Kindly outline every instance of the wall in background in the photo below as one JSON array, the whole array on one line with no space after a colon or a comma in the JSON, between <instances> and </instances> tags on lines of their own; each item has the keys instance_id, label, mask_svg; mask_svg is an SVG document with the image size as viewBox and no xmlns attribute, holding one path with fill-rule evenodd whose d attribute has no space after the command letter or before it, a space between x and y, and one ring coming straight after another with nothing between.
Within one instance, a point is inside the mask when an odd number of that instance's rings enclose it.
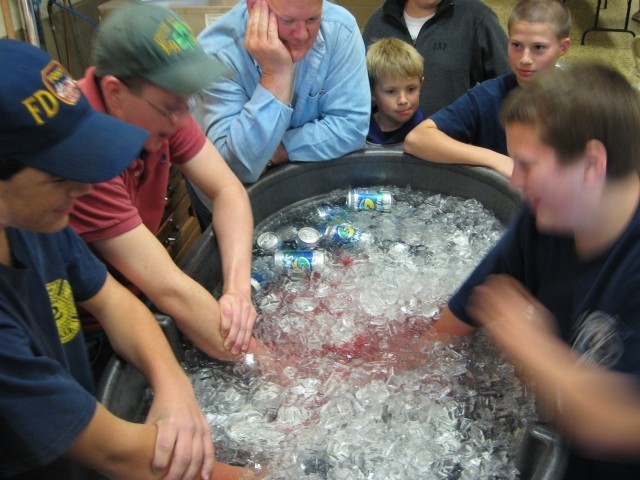
<instances>
[{"instance_id":1,"label":"wall in background","mask_svg":"<svg viewBox=\"0 0 640 480\"><path fill-rule=\"evenodd\" d=\"M83 0L76 3L66 0L56 0L56 4L43 1L39 9L41 27L40 31L42 35L40 39L41 46L53 57L57 59L66 67L74 77L78 78L89 64L90 44L94 29L99 21L99 11L98 6L105 0ZM27 41L27 34L24 25L21 7L16 0L9 1L16 39ZM5 25L4 16L0 14L0 37L8 37ZM79 15L69 13L61 7L70 7Z\"/></svg>"},{"instance_id":2,"label":"wall in background","mask_svg":"<svg viewBox=\"0 0 640 480\"><path fill-rule=\"evenodd\" d=\"M361 30L363 30L366 23L375 9L382 5L383 0L335 0L334 3L341 5L348 9L355 17Z\"/></svg>"},{"instance_id":3,"label":"wall in background","mask_svg":"<svg viewBox=\"0 0 640 480\"><path fill-rule=\"evenodd\" d=\"M42 26L41 30L44 38L42 47L50 54L66 66L74 77L80 76L89 64L90 45L94 27L82 17L68 13L56 5L43 0L38 10ZM174 0L176 10L190 22L195 30L199 30L222 14L225 8L217 5L232 5L236 0L210 0L211 7L204 7L201 0L197 2L198 6L186 7L190 1ZM119 4L121 0L82 0L75 2L68 0L54 0L60 5L72 8L91 22L97 25L101 13L109 11L112 5ZM343 5L353 13L362 29L373 11L381 4L383 0L333 0L338 4ZM6 0L4 5L8 4L16 38L27 41L27 35L24 26L21 7L18 0ZM3 12L0 10L0 38L7 36ZM168 0L162 4L170 4Z\"/></svg>"}]
</instances>

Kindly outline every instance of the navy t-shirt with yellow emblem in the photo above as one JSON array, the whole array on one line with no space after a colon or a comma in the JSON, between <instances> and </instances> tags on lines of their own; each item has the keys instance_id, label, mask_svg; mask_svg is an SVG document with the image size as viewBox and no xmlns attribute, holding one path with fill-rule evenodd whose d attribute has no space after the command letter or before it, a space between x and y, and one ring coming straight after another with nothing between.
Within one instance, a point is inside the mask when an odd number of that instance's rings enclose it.
<instances>
[{"instance_id":1,"label":"navy t-shirt with yellow emblem","mask_svg":"<svg viewBox=\"0 0 640 480\"><path fill-rule=\"evenodd\" d=\"M101 289L106 279L106 269L94 256L79 237L69 228L54 234L39 234L7 228L13 261L13 268L0 265L0 478L8 477L49 464L60 457L88 424L95 412L94 387L75 302L89 299Z\"/></svg>"}]
</instances>

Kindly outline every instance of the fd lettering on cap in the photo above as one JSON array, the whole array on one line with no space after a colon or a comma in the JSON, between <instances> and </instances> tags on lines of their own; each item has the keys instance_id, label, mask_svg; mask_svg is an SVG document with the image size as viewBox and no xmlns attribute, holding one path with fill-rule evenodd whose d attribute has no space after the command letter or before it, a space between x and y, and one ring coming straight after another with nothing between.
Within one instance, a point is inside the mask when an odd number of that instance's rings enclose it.
<instances>
[{"instance_id":1,"label":"fd lettering on cap","mask_svg":"<svg viewBox=\"0 0 640 480\"><path fill-rule=\"evenodd\" d=\"M60 107L59 102L63 102L69 105L76 105L82 95L76 83L59 63L55 61L51 61L42 71L43 85L47 88L38 90L32 95L21 101L25 106L35 121L37 125L41 125L45 123L47 119L54 118L59 111Z\"/></svg>"}]
</instances>

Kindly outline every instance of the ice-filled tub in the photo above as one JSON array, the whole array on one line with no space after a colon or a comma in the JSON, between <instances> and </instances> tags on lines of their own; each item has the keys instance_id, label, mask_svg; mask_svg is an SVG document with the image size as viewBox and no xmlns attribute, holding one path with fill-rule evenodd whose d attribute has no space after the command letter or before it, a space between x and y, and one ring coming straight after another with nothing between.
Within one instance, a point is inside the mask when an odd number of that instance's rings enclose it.
<instances>
[{"instance_id":1,"label":"ice-filled tub","mask_svg":"<svg viewBox=\"0 0 640 480\"><path fill-rule=\"evenodd\" d=\"M292 164L272 170L261 180L248 188L257 225L272 214L294 203L339 189L377 185L409 186L413 189L478 200L506 224L520 205L518 196L509 191L507 179L488 169L460 166L452 166L428 163L394 150L380 150L356 153L340 159L322 163ZM114 413L129 420L140 421L144 418L146 383L134 368L115 358L103 377L99 391L99 398ZM524 478L557 478L562 470L563 453L557 437L542 425L531 425L530 433L523 444L518 465ZM210 229L204 233L186 259L182 268L210 290L219 284L221 274L219 257L215 241ZM183 355L180 338L168 317L162 317L162 324L179 359Z\"/></svg>"}]
</instances>

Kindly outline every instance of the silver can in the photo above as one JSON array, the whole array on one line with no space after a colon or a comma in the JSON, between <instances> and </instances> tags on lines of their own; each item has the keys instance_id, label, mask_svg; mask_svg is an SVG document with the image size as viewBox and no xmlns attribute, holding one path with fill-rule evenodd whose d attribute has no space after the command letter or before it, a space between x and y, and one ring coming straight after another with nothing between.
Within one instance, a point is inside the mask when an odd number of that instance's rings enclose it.
<instances>
[{"instance_id":1,"label":"silver can","mask_svg":"<svg viewBox=\"0 0 640 480\"><path fill-rule=\"evenodd\" d=\"M281 250L274 253L274 263L276 271L280 273L286 272L291 273L299 273L303 274L322 269L325 263L325 255L323 251L315 250Z\"/></svg>"},{"instance_id":2,"label":"silver can","mask_svg":"<svg viewBox=\"0 0 640 480\"><path fill-rule=\"evenodd\" d=\"M352 226L348 224L341 224L339 225L331 226L327 227L324 236L326 240L330 243L342 245L367 244L372 241L371 235L356 229Z\"/></svg>"},{"instance_id":3,"label":"silver can","mask_svg":"<svg viewBox=\"0 0 640 480\"><path fill-rule=\"evenodd\" d=\"M298 230L296 226L289 224L279 228L276 232L282 242L286 244L295 242L296 237Z\"/></svg>"},{"instance_id":4,"label":"silver can","mask_svg":"<svg viewBox=\"0 0 640 480\"><path fill-rule=\"evenodd\" d=\"M393 198L391 192L386 190L376 190L370 189L356 188L350 190L347 195L347 206L352 209L357 211L368 210L389 211L393 202Z\"/></svg>"},{"instance_id":5,"label":"silver can","mask_svg":"<svg viewBox=\"0 0 640 480\"><path fill-rule=\"evenodd\" d=\"M301 248L306 249L312 249L318 246L322 237L319 231L314 228L310 227L303 227L298 230L296 237L296 245Z\"/></svg>"},{"instance_id":6,"label":"silver can","mask_svg":"<svg viewBox=\"0 0 640 480\"><path fill-rule=\"evenodd\" d=\"M256 243L257 247L264 253L272 253L281 248L282 242L279 236L274 232L265 232L258 236Z\"/></svg>"}]
</instances>

